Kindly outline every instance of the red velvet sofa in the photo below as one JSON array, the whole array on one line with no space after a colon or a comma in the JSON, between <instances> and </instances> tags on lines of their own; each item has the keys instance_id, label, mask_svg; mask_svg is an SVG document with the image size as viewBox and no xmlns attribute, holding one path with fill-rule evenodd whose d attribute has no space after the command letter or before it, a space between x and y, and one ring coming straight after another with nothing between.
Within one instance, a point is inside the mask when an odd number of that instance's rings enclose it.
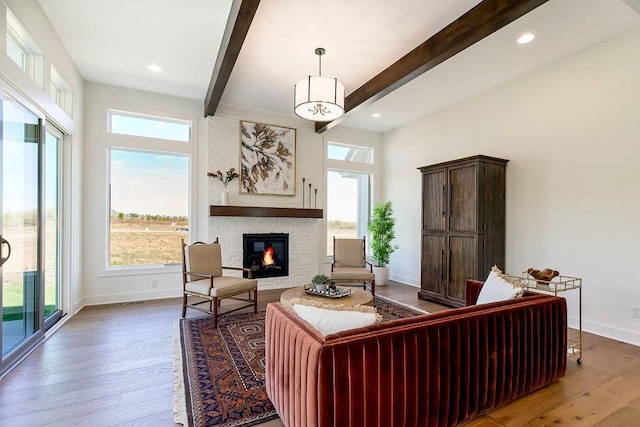
<instances>
[{"instance_id":1,"label":"red velvet sofa","mask_svg":"<svg viewBox=\"0 0 640 427\"><path fill-rule=\"evenodd\" d=\"M564 375L566 368L567 321L566 301L562 298L528 292L522 298L488 304L474 305L483 282L469 280L467 284L467 307L396 320L324 336L286 307L278 303L268 304L266 315L266 382L267 392L285 426L355 426L431 426L458 425L547 385Z\"/></svg>"}]
</instances>

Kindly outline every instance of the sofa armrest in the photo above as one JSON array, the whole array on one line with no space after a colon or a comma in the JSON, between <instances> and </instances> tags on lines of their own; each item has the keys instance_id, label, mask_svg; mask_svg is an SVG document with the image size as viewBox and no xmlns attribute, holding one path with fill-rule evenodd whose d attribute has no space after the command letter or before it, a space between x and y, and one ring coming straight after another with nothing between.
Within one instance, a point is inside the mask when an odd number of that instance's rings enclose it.
<instances>
[{"instance_id":1,"label":"sofa armrest","mask_svg":"<svg viewBox=\"0 0 640 427\"><path fill-rule=\"evenodd\" d=\"M468 306L475 305L477 301L480 292L484 283L483 281L468 279L467 278L466 282L465 305Z\"/></svg>"}]
</instances>

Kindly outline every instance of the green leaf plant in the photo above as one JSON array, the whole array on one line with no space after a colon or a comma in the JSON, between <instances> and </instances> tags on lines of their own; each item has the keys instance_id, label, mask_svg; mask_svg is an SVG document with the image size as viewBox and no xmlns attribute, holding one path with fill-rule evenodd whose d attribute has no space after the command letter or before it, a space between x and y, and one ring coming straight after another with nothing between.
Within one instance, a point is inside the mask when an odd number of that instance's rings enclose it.
<instances>
[{"instance_id":1,"label":"green leaf plant","mask_svg":"<svg viewBox=\"0 0 640 427\"><path fill-rule=\"evenodd\" d=\"M371 235L371 240L370 244L376 267L383 267L388 266L390 255L400 247L396 244L392 244L392 241L395 237L394 227L396 221L394 217L391 202L377 203L374 207L373 216L366 226Z\"/></svg>"}]
</instances>

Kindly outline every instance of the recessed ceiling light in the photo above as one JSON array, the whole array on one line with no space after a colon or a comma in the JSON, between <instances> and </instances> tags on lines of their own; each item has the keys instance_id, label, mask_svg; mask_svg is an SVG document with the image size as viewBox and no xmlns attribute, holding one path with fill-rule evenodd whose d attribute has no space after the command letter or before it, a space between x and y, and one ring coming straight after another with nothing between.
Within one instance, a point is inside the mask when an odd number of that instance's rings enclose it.
<instances>
[{"instance_id":1,"label":"recessed ceiling light","mask_svg":"<svg viewBox=\"0 0 640 427\"><path fill-rule=\"evenodd\" d=\"M381 114L379 113L375 113L371 114L371 117L376 118L382 117L381 116Z\"/></svg>"},{"instance_id":2,"label":"recessed ceiling light","mask_svg":"<svg viewBox=\"0 0 640 427\"><path fill-rule=\"evenodd\" d=\"M531 33L526 33L522 35L517 39L517 43L521 44L525 44L530 42L534 40L535 39L535 35Z\"/></svg>"},{"instance_id":3,"label":"recessed ceiling light","mask_svg":"<svg viewBox=\"0 0 640 427\"><path fill-rule=\"evenodd\" d=\"M154 64L150 64L152 65L148 65L147 68L151 71L156 72L160 72L163 70L160 67Z\"/></svg>"}]
</instances>

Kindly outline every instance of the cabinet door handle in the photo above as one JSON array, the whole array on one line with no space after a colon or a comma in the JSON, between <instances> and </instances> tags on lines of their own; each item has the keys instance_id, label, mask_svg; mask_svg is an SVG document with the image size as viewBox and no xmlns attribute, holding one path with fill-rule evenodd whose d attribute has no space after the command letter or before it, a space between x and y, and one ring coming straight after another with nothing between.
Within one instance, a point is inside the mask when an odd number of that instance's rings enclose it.
<instances>
[{"instance_id":1,"label":"cabinet door handle","mask_svg":"<svg viewBox=\"0 0 640 427\"><path fill-rule=\"evenodd\" d=\"M451 198L453 190L452 189L452 184L450 184L449 189L449 195L448 199L449 205L449 216L452 217L453 215L452 202L452 198Z\"/></svg>"},{"instance_id":2,"label":"cabinet door handle","mask_svg":"<svg viewBox=\"0 0 640 427\"><path fill-rule=\"evenodd\" d=\"M444 256L445 258L445 253L444 249L442 249L441 254L441 282L444 283L444 271L445 263Z\"/></svg>"},{"instance_id":3,"label":"cabinet door handle","mask_svg":"<svg viewBox=\"0 0 640 427\"><path fill-rule=\"evenodd\" d=\"M451 248L449 252L448 269L448 279L449 283L451 282L452 272L452 264L451 260L452 256L452 251Z\"/></svg>"},{"instance_id":4,"label":"cabinet door handle","mask_svg":"<svg viewBox=\"0 0 640 427\"><path fill-rule=\"evenodd\" d=\"M444 217L446 214L445 208L446 206L446 190L444 184L442 187L443 198L442 196L442 216Z\"/></svg>"}]
</instances>

